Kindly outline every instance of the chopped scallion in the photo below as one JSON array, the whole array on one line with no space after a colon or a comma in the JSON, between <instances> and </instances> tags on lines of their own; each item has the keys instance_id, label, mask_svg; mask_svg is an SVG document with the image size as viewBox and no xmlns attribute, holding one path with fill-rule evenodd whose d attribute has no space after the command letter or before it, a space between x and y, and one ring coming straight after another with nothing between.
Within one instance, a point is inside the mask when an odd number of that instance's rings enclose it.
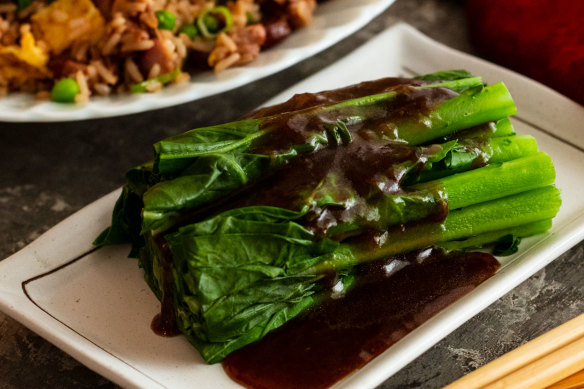
<instances>
[{"instance_id":1,"label":"chopped scallion","mask_svg":"<svg viewBox=\"0 0 584 389\"><path fill-rule=\"evenodd\" d=\"M228 9L223 6L217 6L217 7L206 9L197 19L197 26L202 36L206 38L212 38L223 32L228 32L232 25L232 17Z\"/></svg>"},{"instance_id":2,"label":"chopped scallion","mask_svg":"<svg viewBox=\"0 0 584 389\"><path fill-rule=\"evenodd\" d=\"M166 73L154 78L149 79L140 83L134 84L130 86L130 91L135 94L148 92L148 86L156 82L158 82L164 85L169 83L175 80L177 76L181 73L180 69L177 69L171 72Z\"/></svg>"}]
</instances>

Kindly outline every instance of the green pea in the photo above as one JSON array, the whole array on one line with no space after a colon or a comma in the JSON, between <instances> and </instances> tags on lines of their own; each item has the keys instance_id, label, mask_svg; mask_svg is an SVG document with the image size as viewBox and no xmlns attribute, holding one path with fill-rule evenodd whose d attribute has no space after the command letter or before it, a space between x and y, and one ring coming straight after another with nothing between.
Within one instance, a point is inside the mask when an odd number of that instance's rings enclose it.
<instances>
[{"instance_id":1,"label":"green pea","mask_svg":"<svg viewBox=\"0 0 584 389\"><path fill-rule=\"evenodd\" d=\"M205 15L203 21L203 22L207 28L207 30L211 33L216 33L220 30L220 25L218 20L215 16L211 15Z\"/></svg>"},{"instance_id":2,"label":"green pea","mask_svg":"<svg viewBox=\"0 0 584 389\"><path fill-rule=\"evenodd\" d=\"M162 30L172 30L175 26L176 22L176 18L174 14L171 12L167 10L160 10L155 12L155 15L158 21L158 28Z\"/></svg>"},{"instance_id":3,"label":"green pea","mask_svg":"<svg viewBox=\"0 0 584 389\"><path fill-rule=\"evenodd\" d=\"M179 28L178 33L182 33L186 34L192 41L198 34L199 36L199 32L197 28L194 24L195 23L185 23Z\"/></svg>"},{"instance_id":4,"label":"green pea","mask_svg":"<svg viewBox=\"0 0 584 389\"><path fill-rule=\"evenodd\" d=\"M74 80L70 78L63 78L56 83L53 87L51 93L51 97L53 101L63 103L71 103L75 102L75 96L80 93L80 89L78 83Z\"/></svg>"}]
</instances>

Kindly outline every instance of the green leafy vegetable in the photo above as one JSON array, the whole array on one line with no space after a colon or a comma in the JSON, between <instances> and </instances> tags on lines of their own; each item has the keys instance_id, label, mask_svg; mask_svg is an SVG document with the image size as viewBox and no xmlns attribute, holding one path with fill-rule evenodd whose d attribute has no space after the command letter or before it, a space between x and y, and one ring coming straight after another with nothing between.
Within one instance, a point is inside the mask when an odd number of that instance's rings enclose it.
<instances>
[{"instance_id":1,"label":"green leafy vegetable","mask_svg":"<svg viewBox=\"0 0 584 389\"><path fill-rule=\"evenodd\" d=\"M485 85L466 71L447 71L421 77L416 81L384 88L362 97L318 102L299 109L282 107L277 113L194 130L162 140L154 145L155 160L129 171L123 191L114 209L111 226L96 239L96 245L132 242L132 256L138 256L147 282L158 298L171 305L179 328L209 364L218 362L233 351L255 341L329 297L330 277L334 275L335 291L346 291L359 279L358 265L431 246L455 251L494 245L494 252L505 256L518 250L520 238L546 232L561 204L559 191L553 186L555 171L549 155L538 151L537 142L530 135L515 135L508 117L517 110L504 84ZM207 13L220 18L227 26L227 16L215 8ZM215 28L209 24L201 30L202 16L197 23L203 36Z\"/></svg>"},{"instance_id":2,"label":"green leafy vegetable","mask_svg":"<svg viewBox=\"0 0 584 389\"><path fill-rule=\"evenodd\" d=\"M340 103L256 119L248 119L216 126L196 129L164 140L154 145L156 156L155 168L170 179L163 182L153 190L162 195L157 202L155 194L146 193L144 205L145 209L144 230L168 228L179 212L202 205L223 196L272 169L299 155L323 148L327 145L348 141L346 126L366 124L401 95L394 91L346 101ZM499 119L500 115L507 115L515 112L514 104L506 88L500 83L480 91L466 92L439 105L422 120L417 116L406 117L399 121L395 130L391 133L380 134L384 139L408 142L415 145L486 121ZM245 152L254 144L269 136L276 128L270 123L281 122L287 117L291 120L316 120L313 130L306 132L301 144L292 144L274 154L266 161L266 156L249 155ZM171 183L172 175L180 172L192 164L198 165L192 169L197 172L197 184L202 188L186 196L179 192L175 197L167 187L182 187L189 174L182 174L177 184ZM228 152L230 164L223 164L224 168L208 170L204 179L201 175L200 165L196 161L205 155L208 159L210 154L222 154L221 159L226 157ZM481 84L480 78L474 77L464 82L458 80L453 83L429 84L421 88L433 88L442 85L456 87ZM335 125L331 126L328 118L334 118ZM195 197L201 201L191 202L190 197ZM219 190L215 185L219 185L223 190ZM244 161L243 167L238 161ZM228 173L238 171L235 175Z\"/></svg>"},{"instance_id":3,"label":"green leafy vegetable","mask_svg":"<svg viewBox=\"0 0 584 389\"><path fill-rule=\"evenodd\" d=\"M519 245L521 241L521 237L516 236L512 234L509 234L502 237L495 243L495 247L493 249L493 255L504 256L515 254L519 249Z\"/></svg>"}]
</instances>

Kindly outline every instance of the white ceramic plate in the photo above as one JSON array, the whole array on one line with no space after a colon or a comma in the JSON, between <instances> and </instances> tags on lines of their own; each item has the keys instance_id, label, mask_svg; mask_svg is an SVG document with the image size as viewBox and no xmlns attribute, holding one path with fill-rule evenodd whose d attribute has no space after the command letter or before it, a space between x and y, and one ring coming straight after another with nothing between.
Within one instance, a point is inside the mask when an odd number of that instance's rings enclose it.
<instances>
[{"instance_id":1,"label":"white ceramic plate","mask_svg":"<svg viewBox=\"0 0 584 389\"><path fill-rule=\"evenodd\" d=\"M92 241L108 224L118 190L88 206L59 224L21 251L0 263L0 308L92 369L125 387L186 388L196 383L197 388L235 388L240 387L225 375L220 365L207 366L183 337L167 339L155 336L148 326L159 309L159 303L147 287L135 260L126 258L129 246L110 247L92 251ZM337 388L368 388L379 384L474 315L584 238L584 200L581 179L584 175L584 136L580 130L584 117L583 108L549 89L514 73L437 44L407 25L399 24L387 30L342 60L294 87L293 91L315 91L388 75L409 75L453 68L465 68L484 77L489 82L506 81L516 99L520 114L514 121L518 132L534 134L543 150L550 154L557 168L557 184L563 191L563 204L550 232L544 235L524 240L519 255L504 258L502 268L492 278L421 326L364 367L337 384ZM276 101L289 97L292 91L285 91Z\"/></svg>"},{"instance_id":2,"label":"white ceramic plate","mask_svg":"<svg viewBox=\"0 0 584 389\"><path fill-rule=\"evenodd\" d=\"M192 101L230 90L280 71L301 61L329 47L358 30L392 4L396 0L369 0L365 1L343 0L336 0L320 4L315 13L313 21L309 27L298 30L283 42L271 49L261 53L257 60L245 66L230 69L216 76L211 71L193 75L190 82L167 87L158 93L133 95L129 94L106 97L94 97L86 104L75 105L36 101L32 94L14 93L0 99L0 121L13 122L36 122L69 121L118 116L158 109Z\"/></svg>"}]
</instances>

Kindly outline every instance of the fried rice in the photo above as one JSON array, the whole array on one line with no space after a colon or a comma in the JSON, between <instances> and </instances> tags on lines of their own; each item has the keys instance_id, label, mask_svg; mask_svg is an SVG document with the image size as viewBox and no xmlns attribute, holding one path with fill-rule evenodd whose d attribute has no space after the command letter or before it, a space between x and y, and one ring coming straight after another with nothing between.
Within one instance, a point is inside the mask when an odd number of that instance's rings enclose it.
<instances>
[{"instance_id":1,"label":"fried rice","mask_svg":"<svg viewBox=\"0 0 584 389\"><path fill-rule=\"evenodd\" d=\"M234 0L230 1L188 0L59 0L54 1L20 0L0 3L0 97L12 91L34 92L38 98L50 98L53 87L60 79L69 78L79 85L73 101L84 102L92 95L106 96L113 93L134 92L155 92L167 84L187 81L193 72L210 68L217 73L255 60L261 50L268 48L284 39L293 31L309 24L316 5L316 0Z\"/></svg>"}]
</instances>

